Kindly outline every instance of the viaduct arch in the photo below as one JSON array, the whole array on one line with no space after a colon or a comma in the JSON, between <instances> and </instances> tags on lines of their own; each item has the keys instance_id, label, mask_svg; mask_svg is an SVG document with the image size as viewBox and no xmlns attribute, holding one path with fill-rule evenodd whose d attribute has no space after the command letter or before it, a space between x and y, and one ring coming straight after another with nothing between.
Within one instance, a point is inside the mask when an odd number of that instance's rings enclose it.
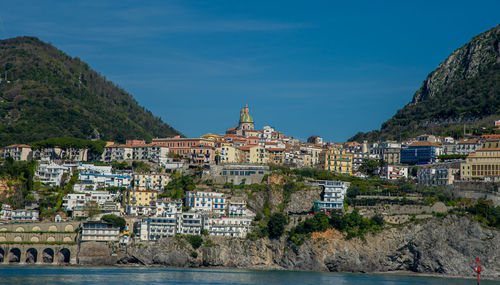
<instances>
[{"instance_id":1,"label":"viaduct arch","mask_svg":"<svg viewBox=\"0 0 500 285\"><path fill-rule=\"evenodd\" d=\"M0 224L0 264L18 263L23 264L76 264L78 251L77 238L79 226L79 222L64 222L60 223L35 223L13 224Z\"/></svg>"}]
</instances>

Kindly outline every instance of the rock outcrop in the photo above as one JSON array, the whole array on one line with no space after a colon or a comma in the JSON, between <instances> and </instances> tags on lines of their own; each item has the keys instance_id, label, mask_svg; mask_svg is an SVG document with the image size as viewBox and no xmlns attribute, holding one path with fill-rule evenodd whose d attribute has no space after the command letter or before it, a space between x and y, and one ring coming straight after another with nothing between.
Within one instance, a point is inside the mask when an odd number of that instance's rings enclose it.
<instances>
[{"instance_id":1,"label":"rock outcrop","mask_svg":"<svg viewBox=\"0 0 500 285\"><path fill-rule=\"evenodd\" d=\"M429 74L419 90L414 95L412 103L418 103L441 92L446 87L460 80L472 78L496 63L500 63L500 25L475 37L468 43L455 51L443 62L438 66L436 70Z\"/></svg>"},{"instance_id":2,"label":"rock outcrop","mask_svg":"<svg viewBox=\"0 0 500 285\"><path fill-rule=\"evenodd\" d=\"M363 240L359 239L345 240L344 235L336 230L330 229L323 233L315 233L302 246L296 246L286 241L284 237L279 240L259 239L255 240L245 239L234 239L210 237L210 242L205 236L205 242L199 249L195 249L182 237L168 238L155 242L135 245L128 249L128 256L121 259L120 263L134 262L147 265L228 267L245 268L355 272L372 272L409 271L425 273L437 273L454 276L472 276L475 258L480 256L483 267L482 276L493 278L500 278L500 236L498 231L484 228L477 223L464 216L449 216L444 218L435 218L415 224L409 224L403 227L390 227L375 235L369 234Z\"/></svg>"},{"instance_id":3,"label":"rock outcrop","mask_svg":"<svg viewBox=\"0 0 500 285\"><path fill-rule=\"evenodd\" d=\"M422 84L421 88L415 92L411 101L405 106L397 111L393 117L383 123L380 129L366 133L360 132L349 140L361 142L365 140L373 141L386 140L402 140L424 134L442 135L459 134L465 124L470 128L487 128L491 126L491 122L498 119L500 115L500 25L499 25L471 39L471 41L453 52L429 74Z\"/></svg>"},{"instance_id":4,"label":"rock outcrop","mask_svg":"<svg viewBox=\"0 0 500 285\"><path fill-rule=\"evenodd\" d=\"M112 250L106 243L90 241L91 242L82 242L79 249L78 260L79 264L86 265L93 265L98 266L109 265L113 265L117 263L118 257L112 254Z\"/></svg>"}]
</instances>

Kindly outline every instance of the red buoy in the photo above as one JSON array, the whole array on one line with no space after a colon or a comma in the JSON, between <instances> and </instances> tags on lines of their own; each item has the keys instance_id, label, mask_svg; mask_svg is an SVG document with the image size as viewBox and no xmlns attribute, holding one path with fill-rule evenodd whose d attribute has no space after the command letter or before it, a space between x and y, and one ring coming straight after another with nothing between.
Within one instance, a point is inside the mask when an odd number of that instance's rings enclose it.
<instances>
[{"instance_id":1,"label":"red buoy","mask_svg":"<svg viewBox=\"0 0 500 285\"><path fill-rule=\"evenodd\" d=\"M481 264L478 256L475 263L474 269L477 274L477 284L479 284L479 278L481 271Z\"/></svg>"}]
</instances>

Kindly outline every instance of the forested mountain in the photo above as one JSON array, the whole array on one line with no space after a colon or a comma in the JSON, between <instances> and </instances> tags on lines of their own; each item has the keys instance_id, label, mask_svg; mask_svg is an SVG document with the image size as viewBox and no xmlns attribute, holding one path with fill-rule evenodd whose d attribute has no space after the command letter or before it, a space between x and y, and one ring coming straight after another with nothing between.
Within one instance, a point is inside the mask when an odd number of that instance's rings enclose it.
<instances>
[{"instance_id":1,"label":"forested mountain","mask_svg":"<svg viewBox=\"0 0 500 285\"><path fill-rule=\"evenodd\" d=\"M28 143L52 137L65 137L88 138L99 137L104 140L122 141L127 138L151 139L153 137L164 137L180 134L149 111L139 105L131 95L96 72L78 58L71 57L53 46L33 37L18 37L0 41L0 146L16 143Z\"/></svg>"},{"instance_id":2,"label":"forested mountain","mask_svg":"<svg viewBox=\"0 0 500 285\"><path fill-rule=\"evenodd\" d=\"M365 133L359 133L350 139L359 141L368 140L403 139L424 133L458 136L464 132L464 125L467 132L481 132L483 127L492 132L493 121L500 119L500 25L475 37L468 43L454 52L432 72L428 76L419 90L415 93L411 102L401 109L390 119L381 125L381 129Z\"/></svg>"}]
</instances>

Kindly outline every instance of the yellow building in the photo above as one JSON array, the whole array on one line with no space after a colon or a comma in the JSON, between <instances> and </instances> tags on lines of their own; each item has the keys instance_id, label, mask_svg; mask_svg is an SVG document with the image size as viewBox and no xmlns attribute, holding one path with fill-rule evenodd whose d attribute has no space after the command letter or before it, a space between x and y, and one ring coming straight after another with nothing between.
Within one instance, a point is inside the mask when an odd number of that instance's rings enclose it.
<instances>
[{"instance_id":1,"label":"yellow building","mask_svg":"<svg viewBox=\"0 0 500 285\"><path fill-rule=\"evenodd\" d=\"M325 170L341 174L345 174L352 175L352 169L353 155L347 152L342 148L338 146L334 146L327 149L325 149L320 153L319 160L319 165Z\"/></svg>"},{"instance_id":2,"label":"yellow building","mask_svg":"<svg viewBox=\"0 0 500 285\"><path fill-rule=\"evenodd\" d=\"M269 163L276 165L283 165L285 160L284 153L285 149L283 148L271 148L267 149L269 153Z\"/></svg>"},{"instance_id":3,"label":"yellow building","mask_svg":"<svg viewBox=\"0 0 500 285\"><path fill-rule=\"evenodd\" d=\"M167 186L171 179L168 175L164 174L156 173L150 174L133 174L133 183L134 189L139 191L154 190L163 190Z\"/></svg>"},{"instance_id":4,"label":"yellow building","mask_svg":"<svg viewBox=\"0 0 500 285\"><path fill-rule=\"evenodd\" d=\"M220 156L219 157L219 162L222 163L239 163L240 161L240 157L239 153L240 153L239 149L235 147L230 143L222 143L217 147L216 151L216 155Z\"/></svg>"},{"instance_id":5,"label":"yellow building","mask_svg":"<svg viewBox=\"0 0 500 285\"><path fill-rule=\"evenodd\" d=\"M158 196L158 193L154 191L143 191L129 190L124 193L124 199L123 201L124 205L135 206L147 206L151 205L151 202L156 201Z\"/></svg>"},{"instance_id":6,"label":"yellow building","mask_svg":"<svg viewBox=\"0 0 500 285\"><path fill-rule=\"evenodd\" d=\"M491 178L493 180L499 180L500 176L500 140L494 140L492 141L488 141L484 143L482 148L476 151L469 154L466 159L466 163L461 163L460 170L461 179L464 180Z\"/></svg>"},{"instance_id":7,"label":"yellow building","mask_svg":"<svg viewBox=\"0 0 500 285\"><path fill-rule=\"evenodd\" d=\"M269 151L263 147L258 145L248 145L239 148L240 154L240 162L244 163L257 164L268 164L269 162Z\"/></svg>"},{"instance_id":8,"label":"yellow building","mask_svg":"<svg viewBox=\"0 0 500 285\"><path fill-rule=\"evenodd\" d=\"M224 137L220 135L216 134L209 133L204 135L203 134L200 138L214 141L218 141L223 139Z\"/></svg>"},{"instance_id":9,"label":"yellow building","mask_svg":"<svg viewBox=\"0 0 500 285\"><path fill-rule=\"evenodd\" d=\"M313 165L312 156L309 154L301 154L300 156L302 159L303 164L302 167L311 168L315 165Z\"/></svg>"},{"instance_id":10,"label":"yellow building","mask_svg":"<svg viewBox=\"0 0 500 285\"><path fill-rule=\"evenodd\" d=\"M26 161L30 159L31 157L32 151L31 146L23 144L14 144L16 145L11 145L7 146L2 149L2 158L5 159L10 156L13 160L20 161Z\"/></svg>"},{"instance_id":11,"label":"yellow building","mask_svg":"<svg viewBox=\"0 0 500 285\"><path fill-rule=\"evenodd\" d=\"M312 144L307 143L300 146L300 152L302 156L303 154L304 167L313 167L319 164L319 158L321 153L324 149L323 148L313 144Z\"/></svg>"}]
</instances>

